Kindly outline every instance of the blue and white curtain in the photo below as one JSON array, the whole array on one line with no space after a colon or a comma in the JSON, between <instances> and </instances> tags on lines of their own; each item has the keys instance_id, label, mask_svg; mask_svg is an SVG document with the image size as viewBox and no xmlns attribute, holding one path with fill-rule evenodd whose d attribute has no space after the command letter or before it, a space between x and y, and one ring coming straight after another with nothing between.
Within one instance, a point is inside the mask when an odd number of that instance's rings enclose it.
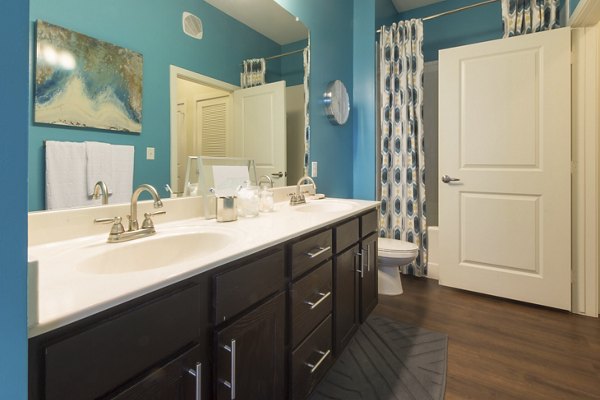
<instances>
[{"instance_id":1,"label":"blue and white curtain","mask_svg":"<svg viewBox=\"0 0 600 400\"><path fill-rule=\"evenodd\" d=\"M380 79L379 86L380 101L381 161L381 187L380 236L416 243L420 247L419 255L413 263L404 267L402 272L419 276L427 275L427 235L425 211L425 167L423 113L423 92L424 59L422 50L423 34L423 21L412 19L381 28L379 60Z\"/></svg>"},{"instance_id":2,"label":"blue and white curtain","mask_svg":"<svg viewBox=\"0 0 600 400\"><path fill-rule=\"evenodd\" d=\"M502 0L502 14L504 29L504 38L509 37L516 36L558 28L560 27L559 18L559 0Z\"/></svg>"},{"instance_id":3,"label":"blue and white curtain","mask_svg":"<svg viewBox=\"0 0 600 400\"><path fill-rule=\"evenodd\" d=\"M309 163L310 145L310 138L311 134L310 127L309 99L310 94L309 90L310 80L310 35L308 39L308 44L303 53L304 76L303 80L304 94L304 112L305 120L304 145L305 143L303 160L304 170L304 175L309 175L308 167Z\"/></svg>"},{"instance_id":4,"label":"blue and white curtain","mask_svg":"<svg viewBox=\"0 0 600 400\"><path fill-rule=\"evenodd\" d=\"M243 61L243 71L240 75L240 84L242 88L248 88L265 84L266 66L266 61L263 57L259 59L249 59Z\"/></svg>"}]
</instances>

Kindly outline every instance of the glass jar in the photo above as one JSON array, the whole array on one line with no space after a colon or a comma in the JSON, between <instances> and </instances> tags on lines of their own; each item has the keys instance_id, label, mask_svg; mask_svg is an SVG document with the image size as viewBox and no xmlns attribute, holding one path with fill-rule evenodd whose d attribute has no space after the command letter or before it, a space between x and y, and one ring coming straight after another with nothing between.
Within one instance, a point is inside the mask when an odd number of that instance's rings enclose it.
<instances>
[{"instance_id":1,"label":"glass jar","mask_svg":"<svg viewBox=\"0 0 600 400\"><path fill-rule=\"evenodd\" d=\"M238 209L238 215L245 217L256 217L259 213L259 190L257 186L253 186L248 182L244 182L244 184L239 187L237 191Z\"/></svg>"}]
</instances>

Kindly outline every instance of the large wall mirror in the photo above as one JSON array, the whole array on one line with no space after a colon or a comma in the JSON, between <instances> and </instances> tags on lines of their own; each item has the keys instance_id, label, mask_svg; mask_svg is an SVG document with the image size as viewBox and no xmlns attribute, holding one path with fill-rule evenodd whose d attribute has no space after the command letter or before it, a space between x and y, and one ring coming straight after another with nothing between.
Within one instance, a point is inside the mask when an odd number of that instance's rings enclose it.
<instances>
[{"instance_id":1,"label":"large wall mirror","mask_svg":"<svg viewBox=\"0 0 600 400\"><path fill-rule=\"evenodd\" d=\"M135 147L133 188L142 183L153 184L164 198L169 195L165 188L168 183L175 192L182 192L187 156L195 155L242 157L256 159L257 174L267 174L275 178L275 185L294 184L304 174L308 156L306 137L309 122L307 116L308 90L306 82L305 60L311 57L303 52L309 45L309 29L273 0L206 0L195 2L180 0L149 4L146 0L134 0L109 5L71 0L57 0L49 4L44 0L30 0L30 15L32 34L31 55L36 60L35 21L42 20L139 53L143 56L143 90L142 131L138 134L74 127L64 127L34 123L30 123L29 168L29 210L34 211L46 210L46 141L73 142L98 142ZM264 87L241 88L240 77L244 60L266 58L266 78ZM186 11L202 19L203 36L200 41L186 35L182 28L182 16ZM100 200L91 200L83 206L100 205ZM32 72L31 91L35 94L35 76ZM250 131L246 122L256 124ZM115 204L110 195L109 204Z\"/></svg>"}]
</instances>

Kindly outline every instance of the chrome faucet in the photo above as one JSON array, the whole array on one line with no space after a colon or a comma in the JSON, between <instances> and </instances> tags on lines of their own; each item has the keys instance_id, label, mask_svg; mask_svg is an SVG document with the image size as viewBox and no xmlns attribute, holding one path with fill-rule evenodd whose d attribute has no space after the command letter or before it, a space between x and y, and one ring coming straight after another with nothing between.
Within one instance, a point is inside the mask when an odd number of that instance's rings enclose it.
<instances>
[{"instance_id":1,"label":"chrome faucet","mask_svg":"<svg viewBox=\"0 0 600 400\"><path fill-rule=\"evenodd\" d=\"M137 218L137 204L140 194L144 191L149 192L153 199L155 208L160 208L164 206L156 190L153 186L146 184L142 184L133 192L131 200L129 220L129 229L125 231L121 222L121 217L107 218L99 218L94 220L95 223L114 223L108 238L108 243L115 243L127 241L152 235L156 232L151 217L155 215L165 214L165 211L161 211L143 214L145 218L140 230Z\"/></svg>"},{"instance_id":2,"label":"chrome faucet","mask_svg":"<svg viewBox=\"0 0 600 400\"><path fill-rule=\"evenodd\" d=\"M304 204L306 203L305 194L308 192L302 193L300 191L300 186L303 182L309 180L312 185L315 192L316 194L316 185L313 179L306 175L301 178L300 179L297 183L296 193L292 194L290 200L290 205L294 206L297 205Z\"/></svg>"},{"instance_id":3,"label":"chrome faucet","mask_svg":"<svg viewBox=\"0 0 600 400\"><path fill-rule=\"evenodd\" d=\"M149 192L153 199L154 203L154 208L162 208L163 206L162 202L158 193L154 187L148 184L142 184L133 192L131 200L129 220L129 227L128 231L135 231L139 230L139 225L137 219L137 205L138 199L141 193L145 191ZM152 215L156 215L158 213L151 213Z\"/></svg>"},{"instance_id":4,"label":"chrome faucet","mask_svg":"<svg viewBox=\"0 0 600 400\"><path fill-rule=\"evenodd\" d=\"M92 198L94 199L98 199L101 195L102 199L102 205L107 205L108 203L108 198L109 194L107 186L104 181L99 181L95 184Z\"/></svg>"}]
</instances>

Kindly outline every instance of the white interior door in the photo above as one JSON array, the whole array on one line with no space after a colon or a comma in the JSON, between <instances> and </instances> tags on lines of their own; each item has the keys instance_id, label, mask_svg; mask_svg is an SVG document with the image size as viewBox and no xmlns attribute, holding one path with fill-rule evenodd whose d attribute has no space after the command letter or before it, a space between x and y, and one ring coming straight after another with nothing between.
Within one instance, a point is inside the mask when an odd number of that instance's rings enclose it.
<instances>
[{"instance_id":1,"label":"white interior door","mask_svg":"<svg viewBox=\"0 0 600 400\"><path fill-rule=\"evenodd\" d=\"M272 177L276 186L287 186L286 153L286 118L285 81L280 81L270 84L234 91L234 148L236 156L255 160L257 177L268 175Z\"/></svg>"},{"instance_id":2,"label":"white interior door","mask_svg":"<svg viewBox=\"0 0 600 400\"><path fill-rule=\"evenodd\" d=\"M571 306L571 180L570 29L550 31L440 51L439 175L459 179L455 182L439 183L440 284L568 310Z\"/></svg>"}]
</instances>

